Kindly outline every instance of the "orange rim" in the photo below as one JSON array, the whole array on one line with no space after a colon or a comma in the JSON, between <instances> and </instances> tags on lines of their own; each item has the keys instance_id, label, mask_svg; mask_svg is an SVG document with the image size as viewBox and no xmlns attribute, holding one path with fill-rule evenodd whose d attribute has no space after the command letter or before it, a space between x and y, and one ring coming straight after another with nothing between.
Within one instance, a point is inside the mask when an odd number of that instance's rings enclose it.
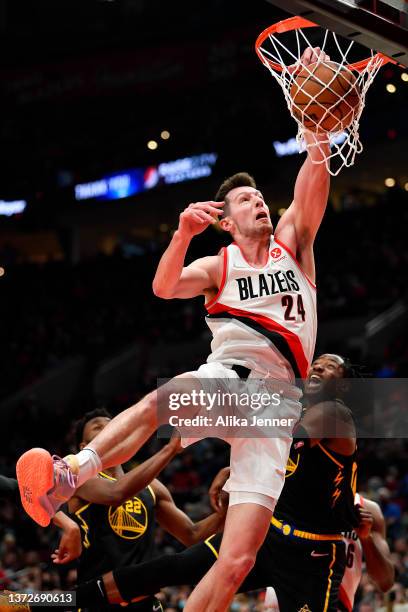
<instances>
[{"instance_id":1,"label":"orange rim","mask_svg":"<svg viewBox=\"0 0 408 612\"><path fill-rule=\"evenodd\" d=\"M315 23L298 16L295 16L276 23L262 31L256 40L255 47L256 52L260 60L263 64L267 63L269 67L279 72L282 72L283 68L281 64L274 62L263 55L261 47L265 41L270 35L283 33L300 29L312 27L322 27ZM397 62L382 53L377 53L373 56L351 64L344 64L348 69L362 72L372 60L375 65L378 60L382 60L382 65L389 63L397 64Z\"/></svg>"}]
</instances>

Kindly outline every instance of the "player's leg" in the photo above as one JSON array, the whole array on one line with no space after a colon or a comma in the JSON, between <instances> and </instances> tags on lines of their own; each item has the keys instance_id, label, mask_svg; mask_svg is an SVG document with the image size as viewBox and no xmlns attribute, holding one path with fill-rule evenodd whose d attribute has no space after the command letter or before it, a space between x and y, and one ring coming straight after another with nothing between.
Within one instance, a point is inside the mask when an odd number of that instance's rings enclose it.
<instances>
[{"instance_id":1,"label":"player's leg","mask_svg":"<svg viewBox=\"0 0 408 612\"><path fill-rule=\"evenodd\" d=\"M231 447L231 470L230 477L224 488L230 493L230 501L219 559L216 564L198 585L187 602L186 612L216 611L227 609L235 593L255 562L257 553L267 533L276 502L283 488L285 472L291 441L290 437L265 437L263 438L235 438L229 440Z\"/></svg>"},{"instance_id":2,"label":"player's leg","mask_svg":"<svg viewBox=\"0 0 408 612\"><path fill-rule=\"evenodd\" d=\"M214 563L217 558L222 536L221 534L216 534L206 541L195 545L186 549L180 553L163 555L155 559L132 566L120 568L77 586L77 605L83 607L96 602L113 604L132 601L137 598L156 593L165 586L175 586L187 584L196 584Z\"/></svg>"},{"instance_id":3,"label":"player's leg","mask_svg":"<svg viewBox=\"0 0 408 612\"><path fill-rule=\"evenodd\" d=\"M255 565L257 552L263 543L269 527L272 514L272 509L256 503L240 503L229 507L219 557L217 561L197 586L188 600L185 608L185 612L221 612L228 610L235 594L244 580ZM267 499L267 496L259 496Z\"/></svg>"},{"instance_id":4,"label":"player's leg","mask_svg":"<svg viewBox=\"0 0 408 612\"><path fill-rule=\"evenodd\" d=\"M157 593L162 587L189 584L197 584L218 558L222 537L221 533L212 536L205 541L188 548L180 553L164 555L152 560L128 567L120 568L79 585L76 591L76 601L78 606L83 607L97 603L107 603L114 604L131 601L147 595ZM242 591L256 590L268 584L271 579L270 564L270 553L266 546L262 546L258 555L256 565L242 585Z\"/></svg>"},{"instance_id":5,"label":"player's leg","mask_svg":"<svg viewBox=\"0 0 408 612\"><path fill-rule=\"evenodd\" d=\"M200 381L189 373L174 378L158 390L151 392L135 405L116 416L92 441L88 446L76 455L71 455L63 459L53 458L45 449L31 449L18 460L16 468L23 507L30 516L42 526L47 526L59 507L72 496L76 488L103 469L123 463L132 457L153 433L165 420L168 415L165 410L158 410L158 402L162 406L168 406L170 394L184 392L191 393L193 388L201 389ZM180 411L187 410L189 406L184 405Z\"/></svg>"}]
</instances>

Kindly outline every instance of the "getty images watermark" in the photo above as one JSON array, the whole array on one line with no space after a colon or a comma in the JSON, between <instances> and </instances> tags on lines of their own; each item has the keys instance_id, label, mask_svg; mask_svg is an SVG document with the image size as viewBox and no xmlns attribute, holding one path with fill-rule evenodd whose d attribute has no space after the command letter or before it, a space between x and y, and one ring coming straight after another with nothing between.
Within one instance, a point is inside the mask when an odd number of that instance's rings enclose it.
<instances>
[{"instance_id":1,"label":"getty images watermark","mask_svg":"<svg viewBox=\"0 0 408 612\"><path fill-rule=\"evenodd\" d=\"M280 406L283 398L279 392L270 393L224 392L220 390L213 392L207 392L202 389L198 390L193 389L189 392L173 392L169 394L168 407L170 411L177 411L183 408L198 409L200 413L192 417L187 417L176 415L169 415L168 425L178 427L182 426L187 427L268 427L294 426L297 419L280 417L260 417L257 412L267 408ZM242 411L241 415L225 413L225 408L229 409L238 408ZM219 408L223 408L224 412L213 417L202 413L204 411L208 413L213 411L217 412ZM251 415L251 411L257 413Z\"/></svg>"},{"instance_id":2,"label":"getty images watermark","mask_svg":"<svg viewBox=\"0 0 408 612\"><path fill-rule=\"evenodd\" d=\"M302 395L304 381L296 380L294 384L286 384L279 380L250 378L245 379L199 378L195 376L160 380L158 388L158 425L168 425L177 428L183 437L193 438L214 437L225 439L236 437L283 437L291 435L308 403ZM332 381L330 396L340 402L337 410L331 410L331 404L312 397L309 406L314 403L315 426L319 428L315 437L324 438L347 436L344 425L351 418L354 424L356 438L408 439L408 379L378 379L370 378L342 379ZM342 409L343 404L349 408L350 416Z\"/></svg>"},{"instance_id":3,"label":"getty images watermark","mask_svg":"<svg viewBox=\"0 0 408 612\"><path fill-rule=\"evenodd\" d=\"M290 435L300 417L301 407L300 401L301 391L295 387L278 381L251 378L247 380L235 379L184 377L160 382L158 393L158 423L176 427L183 437L195 438L210 437L228 438L237 437L277 437Z\"/></svg>"}]
</instances>

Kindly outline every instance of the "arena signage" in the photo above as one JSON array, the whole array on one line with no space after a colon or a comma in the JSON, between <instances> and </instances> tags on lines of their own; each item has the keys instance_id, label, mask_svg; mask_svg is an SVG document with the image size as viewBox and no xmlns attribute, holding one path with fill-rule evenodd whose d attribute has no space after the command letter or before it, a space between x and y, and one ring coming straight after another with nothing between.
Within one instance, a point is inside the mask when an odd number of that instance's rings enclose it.
<instances>
[{"instance_id":1,"label":"arena signage","mask_svg":"<svg viewBox=\"0 0 408 612\"><path fill-rule=\"evenodd\" d=\"M10 216L23 213L28 203L24 200L8 201L0 200L0 216Z\"/></svg>"},{"instance_id":2,"label":"arena signage","mask_svg":"<svg viewBox=\"0 0 408 612\"><path fill-rule=\"evenodd\" d=\"M283 142L278 141L274 141L273 144L275 152L278 157L282 157L292 155L299 153L301 149L295 137ZM346 137L346 132L341 132L341 133L334 135L331 140L332 144L340 144L345 141Z\"/></svg>"},{"instance_id":3,"label":"arena signage","mask_svg":"<svg viewBox=\"0 0 408 612\"><path fill-rule=\"evenodd\" d=\"M75 185L75 197L76 201L90 200L113 200L125 198L154 188L162 184L173 184L193 180L211 175L218 156L214 153L205 153L195 156L187 157L153 166L128 170L113 174L91 182Z\"/></svg>"}]
</instances>

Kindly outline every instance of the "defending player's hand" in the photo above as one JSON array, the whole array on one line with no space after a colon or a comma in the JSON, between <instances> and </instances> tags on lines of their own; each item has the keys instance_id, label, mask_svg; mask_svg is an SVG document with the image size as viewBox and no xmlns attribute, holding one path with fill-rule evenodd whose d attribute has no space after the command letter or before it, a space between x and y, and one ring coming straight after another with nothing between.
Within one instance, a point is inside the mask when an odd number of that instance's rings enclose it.
<instances>
[{"instance_id":1,"label":"defending player's hand","mask_svg":"<svg viewBox=\"0 0 408 612\"><path fill-rule=\"evenodd\" d=\"M201 233L210 225L217 223L219 217L222 213L223 202L217 202L210 201L206 202L191 203L180 215L178 228L181 233L189 237L192 237Z\"/></svg>"},{"instance_id":2,"label":"defending player's hand","mask_svg":"<svg viewBox=\"0 0 408 612\"><path fill-rule=\"evenodd\" d=\"M172 435L168 443L168 446L171 450L174 455L175 455L182 452L183 448L181 444L181 436L179 431L175 428L174 429Z\"/></svg>"},{"instance_id":3,"label":"defending player's hand","mask_svg":"<svg viewBox=\"0 0 408 612\"><path fill-rule=\"evenodd\" d=\"M225 513L228 506L228 495L222 490L225 483L229 477L230 473L230 468L229 467L221 469L214 479L211 485L209 490L209 494L211 506L213 510L219 513Z\"/></svg>"},{"instance_id":4,"label":"defending player's hand","mask_svg":"<svg viewBox=\"0 0 408 612\"><path fill-rule=\"evenodd\" d=\"M359 505L357 509L359 517L359 525L356 532L361 541L369 537L374 521L372 513L363 507Z\"/></svg>"},{"instance_id":5,"label":"defending player's hand","mask_svg":"<svg viewBox=\"0 0 408 612\"><path fill-rule=\"evenodd\" d=\"M74 560L80 556L82 551L81 536L79 527L76 524L75 527L64 529L58 548L52 553L51 558L55 564L66 564Z\"/></svg>"}]
</instances>

